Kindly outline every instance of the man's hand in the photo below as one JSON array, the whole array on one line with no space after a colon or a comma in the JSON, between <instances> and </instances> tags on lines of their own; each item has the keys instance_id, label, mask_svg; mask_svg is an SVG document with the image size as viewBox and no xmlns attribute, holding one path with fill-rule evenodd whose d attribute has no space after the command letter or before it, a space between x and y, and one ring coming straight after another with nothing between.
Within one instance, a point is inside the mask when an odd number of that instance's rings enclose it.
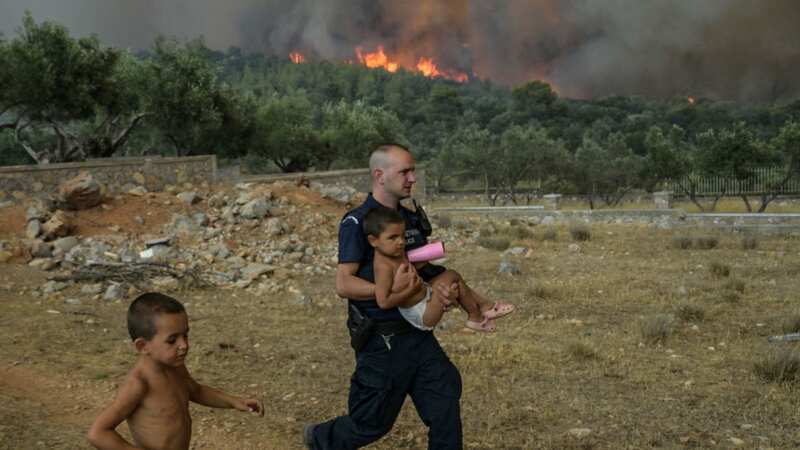
<instances>
[{"instance_id":1,"label":"man's hand","mask_svg":"<svg viewBox=\"0 0 800 450\"><path fill-rule=\"evenodd\" d=\"M421 281L416 271L412 265L404 263L399 266L395 272L391 289L391 292L395 293L403 291L410 288L415 290L419 288Z\"/></svg>"},{"instance_id":2,"label":"man's hand","mask_svg":"<svg viewBox=\"0 0 800 450\"><path fill-rule=\"evenodd\" d=\"M458 283L454 282L449 286L443 283L438 284L433 288L435 289L434 293L439 301L443 304L445 311L450 310L455 303L459 295L459 287Z\"/></svg>"}]
</instances>

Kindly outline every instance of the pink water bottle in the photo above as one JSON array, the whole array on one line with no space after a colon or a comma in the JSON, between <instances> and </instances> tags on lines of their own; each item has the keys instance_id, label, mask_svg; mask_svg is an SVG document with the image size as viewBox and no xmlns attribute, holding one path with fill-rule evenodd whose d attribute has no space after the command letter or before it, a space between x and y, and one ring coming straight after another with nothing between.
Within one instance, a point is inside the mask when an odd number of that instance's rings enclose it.
<instances>
[{"instance_id":1,"label":"pink water bottle","mask_svg":"<svg viewBox=\"0 0 800 450\"><path fill-rule=\"evenodd\" d=\"M436 241L407 252L407 257L410 262L425 262L442 258L445 254L444 244L440 241Z\"/></svg>"}]
</instances>

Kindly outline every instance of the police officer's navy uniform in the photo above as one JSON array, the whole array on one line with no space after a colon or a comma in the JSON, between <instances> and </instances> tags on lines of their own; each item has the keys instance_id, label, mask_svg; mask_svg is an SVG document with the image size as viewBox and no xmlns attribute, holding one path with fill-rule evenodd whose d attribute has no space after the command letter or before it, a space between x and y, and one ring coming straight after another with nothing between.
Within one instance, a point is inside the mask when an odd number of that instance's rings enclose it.
<instances>
[{"instance_id":1,"label":"police officer's navy uniform","mask_svg":"<svg viewBox=\"0 0 800 450\"><path fill-rule=\"evenodd\" d=\"M429 428L429 449L462 449L462 432L460 414L461 378L458 370L448 358L431 331L419 330L408 325L403 332L391 335L373 334L364 348L356 352L356 368L351 380L349 399L349 414L317 425L313 431L313 440L316 448L327 450L356 449L374 442L390 431L404 402L406 395L410 395L421 419ZM365 202L345 215L339 227L339 263L360 263L356 276L374 283L373 261L374 251L367 241L363 228L363 219L371 209L383 206L370 194ZM419 213L398 205L398 211L406 222L407 250L426 245L427 237ZM404 320L396 308L382 310L375 300L359 301L347 300L379 324L389 325ZM445 270L441 267L430 265L419 274L426 281Z\"/></svg>"}]
</instances>

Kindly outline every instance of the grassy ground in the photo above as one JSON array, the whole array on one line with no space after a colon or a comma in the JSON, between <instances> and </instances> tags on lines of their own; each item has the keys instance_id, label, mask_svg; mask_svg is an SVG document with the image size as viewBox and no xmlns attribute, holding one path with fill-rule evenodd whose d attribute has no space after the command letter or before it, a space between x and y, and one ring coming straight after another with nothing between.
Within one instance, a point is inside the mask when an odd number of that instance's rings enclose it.
<instances>
[{"instance_id":1,"label":"grassy ground","mask_svg":"<svg viewBox=\"0 0 800 450\"><path fill-rule=\"evenodd\" d=\"M566 228L556 228L556 241L541 241L545 229L536 227L529 238L512 237L512 243L533 249L528 256L508 257L523 270L518 276L496 274L501 251L481 248L468 242L449 246L448 265L460 271L477 290L518 305L519 311L498 323L500 332L486 336L463 331L464 313L452 312L437 335L464 379L462 406L466 449L570 449L797 448L800 443L800 393L795 382L774 383L761 380L752 369L779 348L794 348L794 344L768 344L765 336L784 332L787 320L798 315L797 293L800 288L800 241L777 236L759 238L756 249L744 250L738 235L718 235L716 249L679 249L674 232L630 226L592 226L590 240L574 245ZM249 393L264 397L268 412L263 419L237 412L193 407L195 437L192 449L300 449L299 432L304 422L324 420L344 412L353 359L344 329L345 307L332 293L333 277L310 278L306 285L314 300L311 306L293 306L282 296L258 297L242 290L211 290L177 293L187 304L193 336L188 366L198 380L235 393ZM134 358L124 327L125 302L107 303L84 298L76 287L48 299L31 294L44 280L43 275L25 266L0 265L0 449L88 449L82 436L98 410L109 401ZM393 431L371 449L426 449L425 428L407 403ZM453 219L453 227L474 228L468 222ZM65 302L68 297L80 300L78 305Z\"/></svg>"}]
</instances>

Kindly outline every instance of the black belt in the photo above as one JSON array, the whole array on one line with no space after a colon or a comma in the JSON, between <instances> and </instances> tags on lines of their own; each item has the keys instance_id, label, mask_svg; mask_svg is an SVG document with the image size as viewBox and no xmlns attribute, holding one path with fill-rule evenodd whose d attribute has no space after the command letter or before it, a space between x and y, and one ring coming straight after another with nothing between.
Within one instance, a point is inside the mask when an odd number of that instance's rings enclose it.
<instances>
[{"instance_id":1,"label":"black belt","mask_svg":"<svg viewBox=\"0 0 800 450\"><path fill-rule=\"evenodd\" d=\"M385 321L375 322L373 330L375 334L386 335L394 335L407 333L416 330L410 323L405 320L393 320L391 321Z\"/></svg>"}]
</instances>

